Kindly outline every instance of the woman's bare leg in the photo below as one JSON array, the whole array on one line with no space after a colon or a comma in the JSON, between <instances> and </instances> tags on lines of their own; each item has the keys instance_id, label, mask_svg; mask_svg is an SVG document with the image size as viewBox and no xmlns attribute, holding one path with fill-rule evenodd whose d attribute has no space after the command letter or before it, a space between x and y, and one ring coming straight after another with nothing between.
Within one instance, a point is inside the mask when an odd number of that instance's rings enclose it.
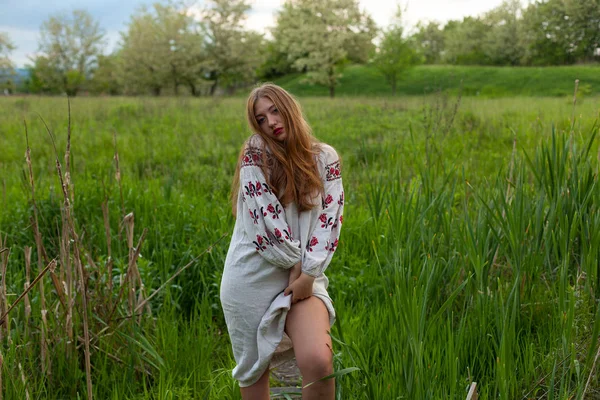
<instances>
[{"instance_id":1,"label":"woman's bare leg","mask_svg":"<svg viewBox=\"0 0 600 400\"><path fill-rule=\"evenodd\" d=\"M241 395L243 400L270 400L269 375L269 370L268 368L258 381L254 384L250 386L246 387L240 387Z\"/></svg>"},{"instance_id":2,"label":"woman's bare leg","mask_svg":"<svg viewBox=\"0 0 600 400\"><path fill-rule=\"evenodd\" d=\"M303 386L333 373L333 356L331 344L331 338L328 333L329 329L329 314L323 302L316 297L312 296L292 305L286 320L286 332L292 341L295 355L303 380ZM302 400L333 400L335 396L335 382L333 378L323 381L317 382L302 391Z\"/></svg>"}]
</instances>

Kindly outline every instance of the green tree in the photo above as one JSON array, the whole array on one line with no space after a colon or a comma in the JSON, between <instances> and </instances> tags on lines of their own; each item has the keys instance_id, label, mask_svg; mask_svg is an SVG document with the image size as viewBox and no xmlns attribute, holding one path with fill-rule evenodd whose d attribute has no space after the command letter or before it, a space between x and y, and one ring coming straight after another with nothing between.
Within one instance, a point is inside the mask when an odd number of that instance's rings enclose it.
<instances>
[{"instance_id":1,"label":"green tree","mask_svg":"<svg viewBox=\"0 0 600 400\"><path fill-rule=\"evenodd\" d=\"M525 50L523 63L533 65L554 65L569 64L576 61L573 44L577 41L566 12L565 3L561 0L550 0L543 2L538 2L528 5L523 14L523 19Z\"/></svg>"},{"instance_id":2,"label":"green tree","mask_svg":"<svg viewBox=\"0 0 600 400\"><path fill-rule=\"evenodd\" d=\"M166 4L154 3L151 8L141 7L131 18L126 32L121 33L121 48L119 54L119 76L126 93L145 93L149 92L155 95L160 95L164 88L170 87L178 95L180 85L187 86L193 95L199 94L199 87L204 80L202 76L206 69L206 52L203 46L203 38L199 25L189 13L186 7L177 3L171 2Z\"/></svg>"},{"instance_id":3,"label":"green tree","mask_svg":"<svg viewBox=\"0 0 600 400\"><path fill-rule=\"evenodd\" d=\"M363 50L354 52L358 55L365 49L375 36L374 25L369 15L360 11L357 0L287 0L277 17L277 24L273 31L273 36L280 52L288 55L288 59L295 69L307 73L306 78L309 82L328 86L331 98L335 96L335 91L340 75L338 70L348 59L349 49L363 48ZM364 43L359 47L357 43Z\"/></svg>"},{"instance_id":4,"label":"green tree","mask_svg":"<svg viewBox=\"0 0 600 400\"><path fill-rule=\"evenodd\" d=\"M498 65L519 65L524 55L522 26L522 22L519 17L522 11L520 0L505 0L501 5L493 9L485 14L482 19L483 23L488 27L486 34L481 39L483 43L482 47L487 59L491 64Z\"/></svg>"},{"instance_id":5,"label":"green tree","mask_svg":"<svg viewBox=\"0 0 600 400\"><path fill-rule=\"evenodd\" d=\"M420 62L420 58L410 42L403 37L403 28L400 22L400 9L397 14L396 22L394 23L384 31L378 50L373 60L375 66L386 79L391 86L392 94L396 95L397 84L408 69Z\"/></svg>"},{"instance_id":6,"label":"green tree","mask_svg":"<svg viewBox=\"0 0 600 400\"><path fill-rule=\"evenodd\" d=\"M259 78L269 80L273 78L282 76L293 72L292 63L288 58L287 54L281 51L280 50L278 45L275 41L271 40L269 41L265 41L265 58L262 64L258 69L257 74Z\"/></svg>"},{"instance_id":7,"label":"green tree","mask_svg":"<svg viewBox=\"0 0 600 400\"><path fill-rule=\"evenodd\" d=\"M8 34L0 32L0 91L8 90L12 92L15 88L14 80L15 74L14 65L10 59L10 54L15 48L14 44L11 41Z\"/></svg>"},{"instance_id":8,"label":"green tree","mask_svg":"<svg viewBox=\"0 0 600 400\"><path fill-rule=\"evenodd\" d=\"M578 61L593 61L600 56L597 52L600 47L600 0L564 0L565 14L567 15L572 33L573 43L573 54Z\"/></svg>"},{"instance_id":9,"label":"green tree","mask_svg":"<svg viewBox=\"0 0 600 400\"><path fill-rule=\"evenodd\" d=\"M523 14L523 21L526 43L524 60L527 64L542 65L554 65L593 61L597 56L598 48L600 48L600 0L548 0L546 1L538 1L529 5Z\"/></svg>"},{"instance_id":10,"label":"green tree","mask_svg":"<svg viewBox=\"0 0 600 400\"><path fill-rule=\"evenodd\" d=\"M160 95L169 80L169 68L165 58L168 53L168 45L158 33L153 14L146 8L140 8L131 16L126 31L121 33L121 48L119 54L119 76L124 92L130 94L141 94L149 92L156 96Z\"/></svg>"},{"instance_id":11,"label":"green tree","mask_svg":"<svg viewBox=\"0 0 600 400\"><path fill-rule=\"evenodd\" d=\"M57 85L52 90L58 90L73 96L82 89L84 84L91 76L92 72L96 65L98 56L102 53L105 44L103 31L89 13L83 10L74 10L70 16L63 14L53 16L44 21L40 29L39 57L43 57L40 61L34 60L34 68L38 66L43 67L35 73L40 81L45 81L44 86Z\"/></svg>"},{"instance_id":12,"label":"green tree","mask_svg":"<svg viewBox=\"0 0 600 400\"><path fill-rule=\"evenodd\" d=\"M422 55L426 64L435 64L441 62L444 50L445 38L444 31L438 22L429 22L426 24L422 22L418 22L416 27L417 29L416 33L412 35L412 41L414 42L418 52Z\"/></svg>"},{"instance_id":13,"label":"green tree","mask_svg":"<svg viewBox=\"0 0 600 400\"><path fill-rule=\"evenodd\" d=\"M98 57L97 67L94 71L93 76L89 82L88 87L91 93L98 94L103 94L116 95L121 93L121 86L119 81L118 68L118 63L119 61L117 53L109 55L102 55Z\"/></svg>"},{"instance_id":14,"label":"green tree","mask_svg":"<svg viewBox=\"0 0 600 400\"><path fill-rule=\"evenodd\" d=\"M64 93L65 81L66 78L56 69L50 59L42 55L33 58L34 65L28 67L29 71L29 76L26 87L28 92L33 93L56 94Z\"/></svg>"},{"instance_id":15,"label":"green tree","mask_svg":"<svg viewBox=\"0 0 600 400\"><path fill-rule=\"evenodd\" d=\"M155 4L156 17L155 22L158 35L162 42L167 44L166 59L169 69L169 77L175 94L177 94L179 85L185 85L194 96L199 95L199 88L207 81L202 77L206 71L207 53L203 43L204 38L199 24L189 13L188 7L183 4L172 3L165 5Z\"/></svg>"},{"instance_id":16,"label":"green tree","mask_svg":"<svg viewBox=\"0 0 600 400\"><path fill-rule=\"evenodd\" d=\"M491 62L484 50L483 39L486 35L488 28L481 18L466 17L461 21L450 21L444 26L445 46L442 61L452 64L479 65L486 65L491 63Z\"/></svg>"},{"instance_id":17,"label":"green tree","mask_svg":"<svg viewBox=\"0 0 600 400\"><path fill-rule=\"evenodd\" d=\"M357 18L358 23L354 24L350 27L351 32L344 46L347 53L346 57L349 62L359 64L366 64L372 55L375 48L373 41L379 32L379 30L374 20L367 14L363 14Z\"/></svg>"},{"instance_id":18,"label":"green tree","mask_svg":"<svg viewBox=\"0 0 600 400\"><path fill-rule=\"evenodd\" d=\"M205 44L207 52L208 75L212 83L210 93L214 95L219 85L233 92L237 86L245 84L253 80L266 55L265 46L262 35L245 29L243 25L250 7L248 0L211 0L203 12L202 19L205 35Z\"/></svg>"}]
</instances>

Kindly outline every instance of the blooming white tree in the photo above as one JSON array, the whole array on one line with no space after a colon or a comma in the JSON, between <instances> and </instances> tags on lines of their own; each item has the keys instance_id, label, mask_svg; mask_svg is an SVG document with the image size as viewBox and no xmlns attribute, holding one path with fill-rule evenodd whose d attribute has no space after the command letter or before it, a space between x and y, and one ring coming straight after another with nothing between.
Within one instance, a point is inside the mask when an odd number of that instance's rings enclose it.
<instances>
[{"instance_id":1,"label":"blooming white tree","mask_svg":"<svg viewBox=\"0 0 600 400\"><path fill-rule=\"evenodd\" d=\"M277 24L273 31L273 36L279 51L286 54L297 70L306 72L308 81L328 86L331 98L335 96L335 90L340 76L339 69L348 59L349 52L360 55L365 59L376 33L375 23L369 15L359 9L358 0L287 0L277 17Z\"/></svg>"}]
</instances>

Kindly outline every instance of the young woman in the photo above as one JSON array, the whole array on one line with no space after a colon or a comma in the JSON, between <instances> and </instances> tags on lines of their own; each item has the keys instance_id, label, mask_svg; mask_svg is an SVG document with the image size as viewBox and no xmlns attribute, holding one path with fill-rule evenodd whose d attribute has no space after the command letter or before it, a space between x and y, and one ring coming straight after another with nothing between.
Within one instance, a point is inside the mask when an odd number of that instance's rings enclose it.
<instances>
[{"instance_id":1,"label":"young woman","mask_svg":"<svg viewBox=\"0 0 600 400\"><path fill-rule=\"evenodd\" d=\"M327 292L328 280L324 273L336 249L343 218L344 196L338 155L332 147L316 140L302 114L300 106L288 92L274 84L265 84L251 91L247 104L247 120L254 134L247 140L242 149L232 187L232 204L236 222L222 277L220 297L237 365L232 376L239 381L243 399L269 399L269 370L295 355L305 385L333 373L331 339L328 332L335 319L333 304ZM334 379L314 383L303 391L303 399L334 399L335 389Z\"/></svg>"}]
</instances>

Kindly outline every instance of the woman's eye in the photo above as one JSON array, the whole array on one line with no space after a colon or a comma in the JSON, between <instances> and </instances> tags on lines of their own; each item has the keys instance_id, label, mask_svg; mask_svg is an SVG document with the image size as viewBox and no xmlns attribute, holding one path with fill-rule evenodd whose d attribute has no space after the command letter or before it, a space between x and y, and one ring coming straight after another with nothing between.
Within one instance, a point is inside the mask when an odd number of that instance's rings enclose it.
<instances>
[{"instance_id":1,"label":"woman's eye","mask_svg":"<svg viewBox=\"0 0 600 400\"><path fill-rule=\"evenodd\" d=\"M273 111L273 113L278 113L278 109L276 108L274 108Z\"/></svg>"},{"instance_id":2,"label":"woman's eye","mask_svg":"<svg viewBox=\"0 0 600 400\"><path fill-rule=\"evenodd\" d=\"M265 119L263 118L258 119L257 121L259 125L263 123Z\"/></svg>"}]
</instances>

